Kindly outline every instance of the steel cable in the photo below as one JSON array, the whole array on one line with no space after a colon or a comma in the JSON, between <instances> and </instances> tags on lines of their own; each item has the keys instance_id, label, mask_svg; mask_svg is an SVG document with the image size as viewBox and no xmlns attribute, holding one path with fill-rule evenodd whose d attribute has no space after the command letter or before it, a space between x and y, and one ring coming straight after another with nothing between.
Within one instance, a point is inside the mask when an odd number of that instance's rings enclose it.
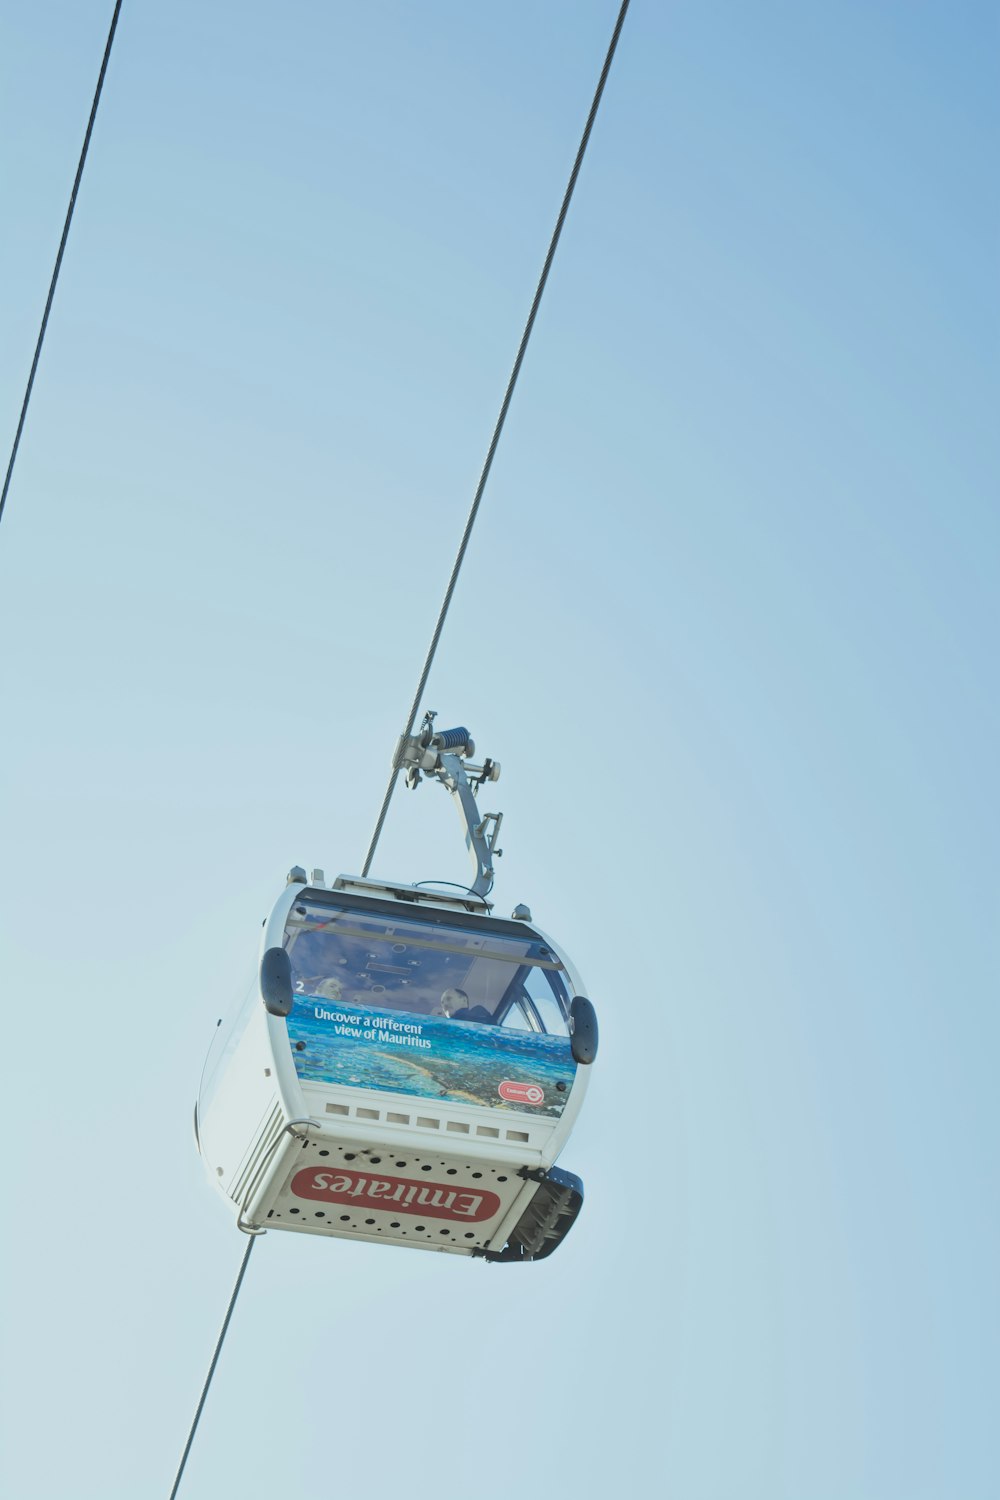
<instances>
[{"instance_id":1,"label":"steel cable","mask_svg":"<svg viewBox=\"0 0 1000 1500\"><path fill-rule=\"evenodd\" d=\"M182 1477L199 1423L247 1267L257 1236L252 1234L248 1239L241 1265L234 1286L197 1407L168 1500L176 1500Z\"/></svg>"},{"instance_id":2,"label":"steel cable","mask_svg":"<svg viewBox=\"0 0 1000 1500\"><path fill-rule=\"evenodd\" d=\"M122 0L116 0L115 6L86 131L43 314L12 449L0 498L0 521L3 515L35 378L80 185L122 4Z\"/></svg>"},{"instance_id":3,"label":"steel cable","mask_svg":"<svg viewBox=\"0 0 1000 1500\"><path fill-rule=\"evenodd\" d=\"M620 9L540 276L463 533L413 701L404 735L411 733L433 661L514 391L606 83L630 0L623 0ZM175 1500L256 1237L249 1238L169 1499ZM385 820L395 783L396 768L394 764L362 873L367 876Z\"/></svg>"},{"instance_id":4,"label":"steel cable","mask_svg":"<svg viewBox=\"0 0 1000 1500\"><path fill-rule=\"evenodd\" d=\"M610 70L630 0L623 0L620 9L540 276L468 516L403 734L404 739L411 734L469 542L531 334ZM368 876L395 787L398 768L395 758L362 871L363 876Z\"/></svg>"}]
</instances>

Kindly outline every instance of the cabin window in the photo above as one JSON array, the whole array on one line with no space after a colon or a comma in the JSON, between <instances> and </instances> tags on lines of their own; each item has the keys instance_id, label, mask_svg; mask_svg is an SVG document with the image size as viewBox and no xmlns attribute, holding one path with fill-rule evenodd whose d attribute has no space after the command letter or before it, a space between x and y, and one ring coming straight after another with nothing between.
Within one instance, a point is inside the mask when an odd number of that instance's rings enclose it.
<instances>
[{"instance_id":1,"label":"cabin window","mask_svg":"<svg viewBox=\"0 0 1000 1500\"><path fill-rule=\"evenodd\" d=\"M435 1016L479 1024L506 1025L565 1034L565 988L560 961L532 934L509 936L465 926L459 927L301 900L293 908L286 923L285 942L292 963L294 992L324 1005L357 1006Z\"/></svg>"},{"instance_id":2,"label":"cabin window","mask_svg":"<svg viewBox=\"0 0 1000 1500\"><path fill-rule=\"evenodd\" d=\"M543 1030L550 1034L568 1036L568 996L562 977L557 971L547 971L539 969L529 969L524 981L525 994L537 1014Z\"/></svg>"},{"instance_id":3,"label":"cabin window","mask_svg":"<svg viewBox=\"0 0 1000 1500\"><path fill-rule=\"evenodd\" d=\"M507 1029L529 1032L535 1029L532 1025L521 1001L516 999L509 1004L499 1023Z\"/></svg>"}]
</instances>

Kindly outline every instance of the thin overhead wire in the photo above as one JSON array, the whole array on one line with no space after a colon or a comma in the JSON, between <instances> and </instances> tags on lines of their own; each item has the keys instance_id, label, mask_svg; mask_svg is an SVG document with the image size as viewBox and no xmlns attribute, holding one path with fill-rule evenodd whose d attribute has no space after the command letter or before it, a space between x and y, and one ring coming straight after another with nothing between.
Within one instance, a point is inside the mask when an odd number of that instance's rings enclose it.
<instances>
[{"instance_id":1,"label":"thin overhead wire","mask_svg":"<svg viewBox=\"0 0 1000 1500\"><path fill-rule=\"evenodd\" d=\"M497 420L411 708L404 736L411 732L434 658L516 384L606 83L630 0L623 0L621 6L533 300ZM256 1235L248 1237L248 1242L169 1498L175 1500L241 1287ZM396 770L394 765L362 873L368 874L394 789Z\"/></svg>"},{"instance_id":2,"label":"thin overhead wire","mask_svg":"<svg viewBox=\"0 0 1000 1500\"><path fill-rule=\"evenodd\" d=\"M553 261L613 60L630 0L623 0L620 9L540 276L468 516L403 734L403 740L412 732L474 525ZM362 871L363 876L368 876L395 786L398 768L395 758Z\"/></svg>"},{"instance_id":3,"label":"thin overhead wire","mask_svg":"<svg viewBox=\"0 0 1000 1500\"><path fill-rule=\"evenodd\" d=\"M223 1345L242 1284L252 1250L258 1236L254 1234L248 1237L245 1251L215 1348L189 1433L168 1500L176 1500L181 1481Z\"/></svg>"},{"instance_id":4,"label":"thin overhead wire","mask_svg":"<svg viewBox=\"0 0 1000 1500\"><path fill-rule=\"evenodd\" d=\"M0 521L2 518L29 404L75 206L89 147L123 0L116 0L103 58L63 229L22 405L12 449L0 498Z\"/></svg>"}]
</instances>

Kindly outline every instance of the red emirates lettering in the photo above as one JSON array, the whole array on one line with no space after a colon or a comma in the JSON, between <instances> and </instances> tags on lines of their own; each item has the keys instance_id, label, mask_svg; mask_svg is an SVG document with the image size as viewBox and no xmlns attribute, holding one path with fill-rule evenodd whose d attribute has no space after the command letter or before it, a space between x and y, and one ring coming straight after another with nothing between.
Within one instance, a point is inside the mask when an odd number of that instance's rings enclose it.
<instances>
[{"instance_id":1,"label":"red emirates lettering","mask_svg":"<svg viewBox=\"0 0 1000 1500\"><path fill-rule=\"evenodd\" d=\"M501 1200L497 1194L477 1187L475 1192L451 1185L358 1173L344 1170L326 1171L305 1168L295 1174L289 1186L296 1197L319 1201L348 1204L357 1207L418 1216L480 1223L492 1218L501 1210Z\"/></svg>"}]
</instances>

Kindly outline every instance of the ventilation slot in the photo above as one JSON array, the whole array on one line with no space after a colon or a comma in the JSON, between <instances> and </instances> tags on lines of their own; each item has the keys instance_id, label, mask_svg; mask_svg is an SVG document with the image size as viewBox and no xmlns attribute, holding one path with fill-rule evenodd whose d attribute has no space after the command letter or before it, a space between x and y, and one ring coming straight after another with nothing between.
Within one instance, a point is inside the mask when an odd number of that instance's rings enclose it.
<instances>
[{"instance_id":1,"label":"ventilation slot","mask_svg":"<svg viewBox=\"0 0 1000 1500\"><path fill-rule=\"evenodd\" d=\"M508 1130L506 1133L507 1140L525 1143L529 1142L531 1136L526 1132Z\"/></svg>"},{"instance_id":2,"label":"ventilation slot","mask_svg":"<svg viewBox=\"0 0 1000 1500\"><path fill-rule=\"evenodd\" d=\"M338 1103L331 1103L327 1102L325 1106L326 1113L344 1116L349 1115L349 1106Z\"/></svg>"},{"instance_id":3,"label":"ventilation slot","mask_svg":"<svg viewBox=\"0 0 1000 1500\"><path fill-rule=\"evenodd\" d=\"M425 1117L418 1117L417 1124L419 1126L436 1129L440 1127L440 1119Z\"/></svg>"},{"instance_id":4,"label":"ventilation slot","mask_svg":"<svg viewBox=\"0 0 1000 1500\"><path fill-rule=\"evenodd\" d=\"M388 1122L393 1123L406 1125L410 1125L410 1116L402 1113L388 1112L386 1118Z\"/></svg>"},{"instance_id":5,"label":"ventilation slot","mask_svg":"<svg viewBox=\"0 0 1000 1500\"><path fill-rule=\"evenodd\" d=\"M374 1120L380 1119L380 1111L368 1108L357 1108L355 1112L357 1118L361 1119Z\"/></svg>"},{"instance_id":6,"label":"ventilation slot","mask_svg":"<svg viewBox=\"0 0 1000 1500\"><path fill-rule=\"evenodd\" d=\"M477 1136L487 1137L499 1140L500 1132L497 1128L480 1125L476 1127L476 1132Z\"/></svg>"},{"instance_id":7,"label":"ventilation slot","mask_svg":"<svg viewBox=\"0 0 1000 1500\"><path fill-rule=\"evenodd\" d=\"M468 1123L453 1121L448 1121L446 1127L448 1131L462 1133L469 1133L470 1129Z\"/></svg>"}]
</instances>

